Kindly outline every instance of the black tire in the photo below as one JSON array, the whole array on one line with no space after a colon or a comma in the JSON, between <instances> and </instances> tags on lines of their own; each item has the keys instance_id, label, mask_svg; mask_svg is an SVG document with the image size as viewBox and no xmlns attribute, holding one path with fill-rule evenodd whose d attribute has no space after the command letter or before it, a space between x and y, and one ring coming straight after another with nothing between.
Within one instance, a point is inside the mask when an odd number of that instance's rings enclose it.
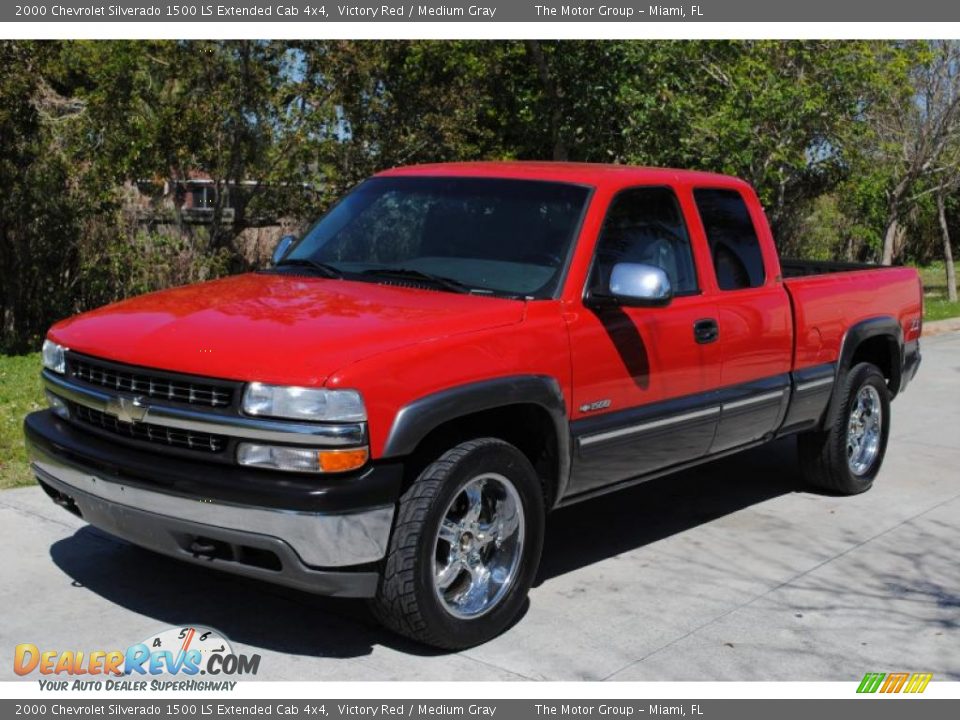
<instances>
[{"instance_id":1,"label":"black tire","mask_svg":"<svg viewBox=\"0 0 960 720\"><path fill-rule=\"evenodd\" d=\"M798 435L798 450L801 472L806 482L816 488L843 495L858 494L870 489L882 465L890 429L890 394L883 374L874 364L860 363L851 368L842 379L837 389L839 393L831 416L826 419L824 430L804 433ZM850 417L859 393L868 385L878 393L881 408L879 442L876 454L868 468L858 474L853 472L848 461L847 434Z\"/></svg>"},{"instance_id":2,"label":"black tire","mask_svg":"<svg viewBox=\"0 0 960 720\"><path fill-rule=\"evenodd\" d=\"M401 498L376 597L371 602L372 611L378 620L389 629L427 645L449 650L458 650L478 645L500 634L520 613L538 569L542 549L545 519L544 495L538 478L528 459L513 446L499 439L482 438L462 443L448 451L425 469ZM510 481L517 492L524 515L524 538L513 579L498 602L482 615L466 619L451 614L440 601L434 582L434 562L437 551L436 536L448 507L471 480L484 473L497 473Z\"/></svg>"}]
</instances>

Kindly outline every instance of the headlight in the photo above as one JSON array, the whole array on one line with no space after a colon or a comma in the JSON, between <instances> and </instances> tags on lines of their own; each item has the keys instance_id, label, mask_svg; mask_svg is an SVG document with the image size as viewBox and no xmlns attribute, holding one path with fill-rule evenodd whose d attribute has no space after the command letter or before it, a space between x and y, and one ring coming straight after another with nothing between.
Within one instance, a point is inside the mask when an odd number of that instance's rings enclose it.
<instances>
[{"instance_id":1,"label":"headlight","mask_svg":"<svg viewBox=\"0 0 960 720\"><path fill-rule=\"evenodd\" d=\"M243 411L248 415L314 421L351 422L366 421L366 413L362 398L356 390L331 390L327 389L269 385L253 381L246 388L243 399Z\"/></svg>"},{"instance_id":2,"label":"headlight","mask_svg":"<svg viewBox=\"0 0 960 720\"><path fill-rule=\"evenodd\" d=\"M237 462L241 465L297 472L324 472L328 473L343 472L360 468L367 462L369 455L367 448L338 449L334 450L241 442L237 448Z\"/></svg>"},{"instance_id":3,"label":"headlight","mask_svg":"<svg viewBox=\"0 0 960 720\"><path fill-rule=\"evenodd\" d=\"M42 347L42 361L43 367L59 374L64 374L66 370L65 352L66 348L49 340L45 340Z\"/></svg>"}]
</instances>

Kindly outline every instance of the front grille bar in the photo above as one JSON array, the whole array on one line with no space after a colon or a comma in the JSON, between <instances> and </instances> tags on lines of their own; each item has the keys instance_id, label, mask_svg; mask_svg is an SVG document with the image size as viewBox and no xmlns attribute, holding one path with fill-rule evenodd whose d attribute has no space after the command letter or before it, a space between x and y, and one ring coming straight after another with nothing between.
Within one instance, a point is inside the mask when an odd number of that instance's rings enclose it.
<instances>
[{"instance_id":1,"label":"front grille bar","mask_svg":"<svg viewBox=\"0 0 960 720\"><path fill-rule=\"evenodd\" d=\"M185 432L146 423L127 423L105 413L74 403L71 408L71 415L82 423L97 427L110 433L152 443L161 444L186 449L212 453L223 452L228 440L224 437L206 433Z\"/></svg>"},{"instance_id":2,"label":"front grille bar","mask_svg":"<svg viewBox=\"0 0 960 720\"><path fill-rule=\"evenodd\" d=\"M187 432L203 433L263 441L307 445L315 447L357 447L367 444L366 423L306 423L206 412L196 408L170 405L150 404L139 422ZM113 392L84 385L45 369L41 374L46 389L65 400L111 416L111 407L119 398L132 399L132 395Z\"/></svg>"},{"instance_id":3,"label":"front grille bar","mask_svg":"<svg viewBox=\"0 0 960 720\"><path fill-rule=\"evenodd\" d=\"M82 357L72 356L68 360L68 365L71 375L80 381L105 388L145 396L151 398L215 408L229 407L233 400L233 388L227 385L219 385L212 383L203 383L185 378L181 380L162 377L141 371L117 369Z\"/></svg>"}]
</instances>

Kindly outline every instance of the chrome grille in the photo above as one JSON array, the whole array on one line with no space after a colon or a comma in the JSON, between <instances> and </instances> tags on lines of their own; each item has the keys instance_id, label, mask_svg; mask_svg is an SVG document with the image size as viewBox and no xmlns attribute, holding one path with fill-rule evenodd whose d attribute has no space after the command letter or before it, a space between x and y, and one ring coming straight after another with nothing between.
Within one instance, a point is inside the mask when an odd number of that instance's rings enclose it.
<instances>
[{"instance_id":1,"label":"chrome grille","mask_svg":"<svg viewBox=\"0 0 960 720\"><path fill-rule=\"evenodd\" d=\"M229 406L233 398L233 389L229 386L198 382L191 379L175 380L132 370L121 370L83 358L71 357L69 361L71 373L77 380L110 389L128 392L153 398L207 407L220 408Z\"/></svg>"},{"instance_id":2,"label":"chrome grille","mask_svg":"<svg viewBox=\"0 0 960 720\"><path fill-rule=\"evenodd\" d=\"M113 434L142 441L186 449L212 453L219 453L225 448L227 440L224 436L199 432L181 430L145 423L127 423L105 413L73 403L70 409L71 417L79 422L99 428Z\"/></svg>"}]
</instances>

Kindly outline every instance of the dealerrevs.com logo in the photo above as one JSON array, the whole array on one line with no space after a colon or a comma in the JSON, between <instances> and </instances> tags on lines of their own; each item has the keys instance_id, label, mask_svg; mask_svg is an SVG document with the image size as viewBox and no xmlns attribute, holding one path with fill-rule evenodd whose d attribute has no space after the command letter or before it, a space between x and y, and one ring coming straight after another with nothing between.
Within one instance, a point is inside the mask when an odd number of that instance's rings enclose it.
<instances>
[{"instance_id":1,"label":"dealerrevs.com logo","mask_svg":"<svg viewBox=\"0 0 960 720\"><path fill-rule=\"evenodd\" d=\"M14 654L14 672L20 676L40 675L41 689L58 690L232 690L237 682L221 678L257 675L262 656L235 653L227 638L215 630L197 625L166 629L126 648L109 650L97 649L91 651L43 649L32 643L17 644ZM196 676L208 676L200 681Z\"/></svg>"}]
</instances>

